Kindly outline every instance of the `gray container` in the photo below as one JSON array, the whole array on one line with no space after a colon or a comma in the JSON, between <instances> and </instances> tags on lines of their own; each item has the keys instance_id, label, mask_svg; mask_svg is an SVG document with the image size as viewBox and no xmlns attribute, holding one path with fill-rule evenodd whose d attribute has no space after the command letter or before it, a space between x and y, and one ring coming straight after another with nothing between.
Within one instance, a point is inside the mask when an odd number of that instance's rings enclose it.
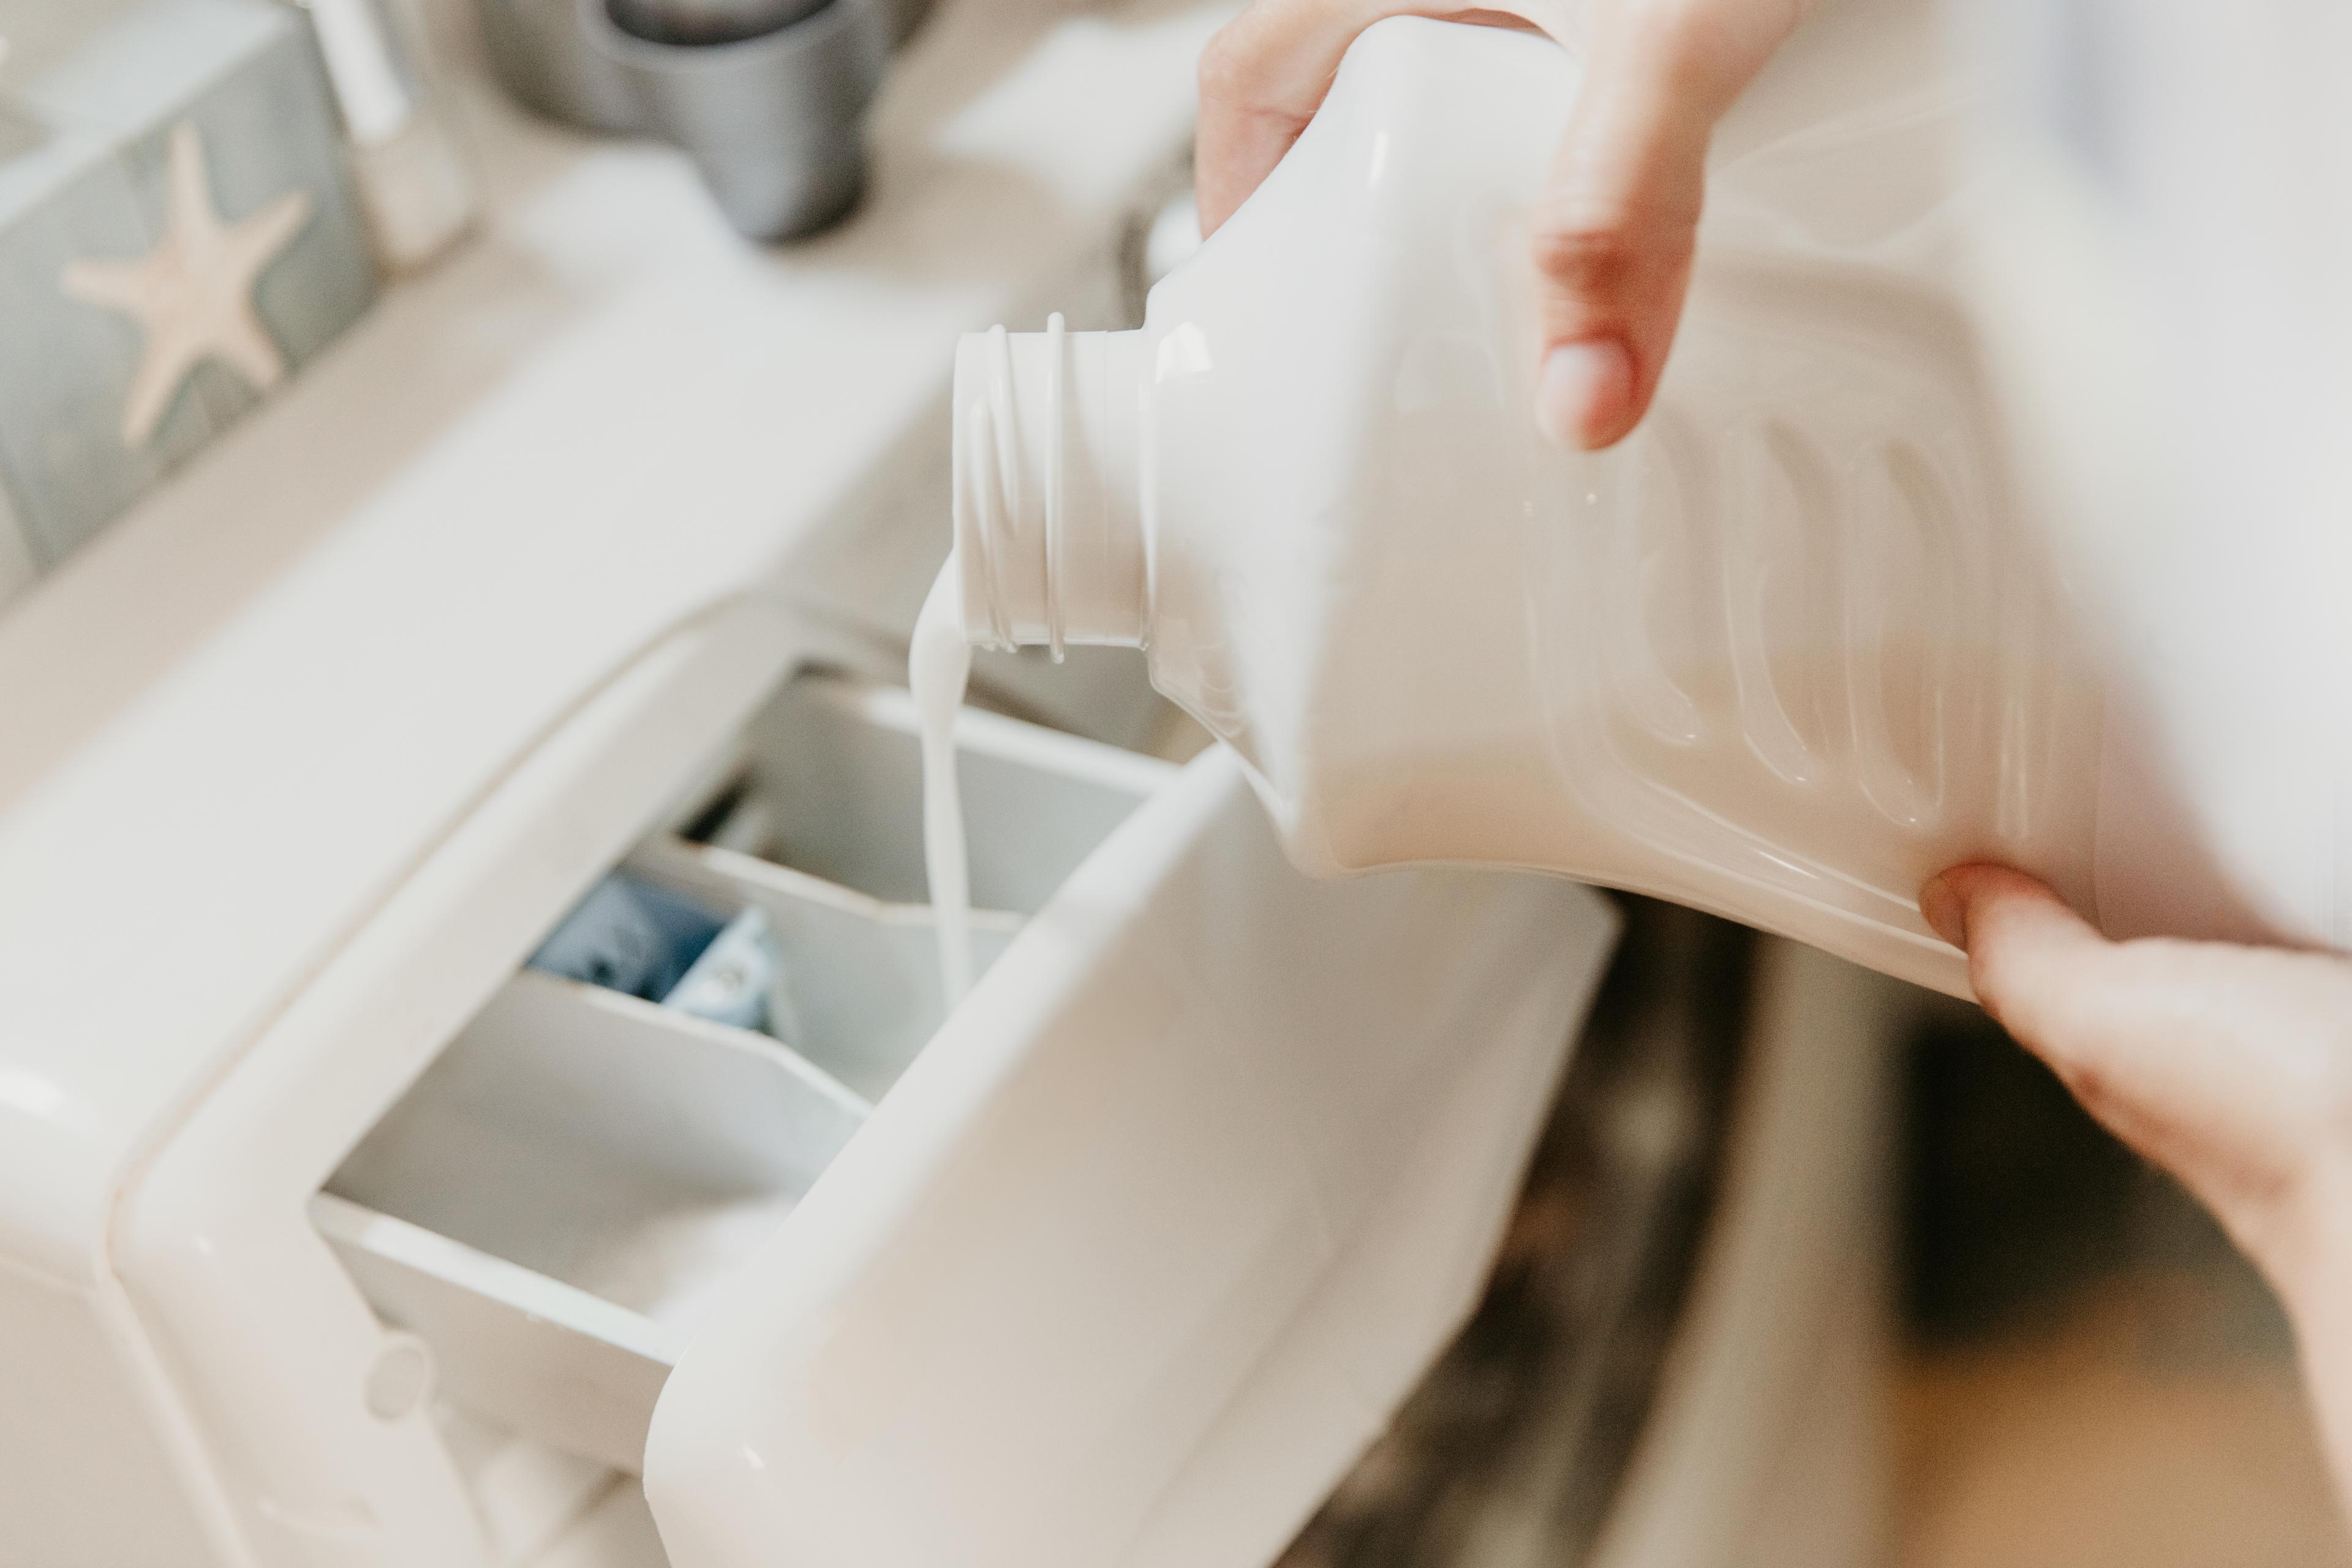
<instances>
[{"instance_id":1,"label":"gray container","mask_svg":"<svg viewBox=\"0 0 2352 1568\"><path fill-rule=\"evenodd\" d=\"M836 222L856 205L866 178L862 124L893 46L927 11L929 0L478 0L495 69L514 96L540 112L590 130L647 132L688 153L730 225L749 237L776 241L806 236Z\"/></svg>"},{"instance_id":2,"label":"gray container","mask_svg":"<svg viewBox=\"0 0 2352 1568\"><path fill-rule=\"evenodd\" d=\"M590 44L592 34L602 23L604 0L476 0L489 58L503 86L525 106L543 115L585 129L626 133L640 129L639 113L619 63Z\"/></svg>"}]
</instances>

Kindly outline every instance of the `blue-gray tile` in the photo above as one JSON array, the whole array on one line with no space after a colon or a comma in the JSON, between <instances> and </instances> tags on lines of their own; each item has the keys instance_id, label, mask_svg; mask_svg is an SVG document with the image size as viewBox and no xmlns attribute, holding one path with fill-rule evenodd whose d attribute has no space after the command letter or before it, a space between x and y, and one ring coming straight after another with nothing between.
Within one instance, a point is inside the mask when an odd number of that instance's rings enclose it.
<instances>
[{"instance_id":1,"label":"blue-gray tile","mask_svg":"<svg viewBox=\"0 0 2352 1568\"><path fill-rule=\"evenodd\" d=\"M150 248L152 235L121 162L109 143L85 130L49 126L29 149L0 164L0 461L12 479L21 524L43 569L52 566L215 434L220 423L201 397L184 395L173 402L152 437L136 450L124 446L121 428L127 392L142 353L142 331L130 319L67 297L59 282L68 264L81 258L136 256ZM31 117L16 116L20 132Z\"/></svg>"},{"instance_id":2,"label":"blue-gray tile","mask_svg":"<svg viewBox=\"0 0 2352 1568\"><path fill-rule=\"evenodd\" d=\"M148 254L167 226L169 141L183 123L200 135L214 209L232 224L295 189L309 196L310 218L261 274L253 295L257 314L291 370L319 352L371 304L377 287L362 221L343 175L337 122L314 42L303 18L267 0L152 0L114 18L24 90L24 102L52 127L48 147L0 165L0 321L35 369L0 372L0 458L16 476L20 508L45 566L61 558L257 401L258 392L233 370L207 361L184 380L152 437L132 448L123 439L123 412L142 340L138 326L119 312L65 296L58 279L75 258L129 259ZM43 199L9 204L11 187ZM73 163L69 180L42 163Z\"/></svg>"},{"instance_id":3,"label":"blue-gray tile","mask_svg":"<svg viewBox=\"0 0 2352 1568\"><path fill-rule=\"evenodd\" d=\"M25 590L39 574L39 564L33 556L30 539L25 534L9 494L5 473L0 473L0 610Z\"/></svg>"}]
</instances>

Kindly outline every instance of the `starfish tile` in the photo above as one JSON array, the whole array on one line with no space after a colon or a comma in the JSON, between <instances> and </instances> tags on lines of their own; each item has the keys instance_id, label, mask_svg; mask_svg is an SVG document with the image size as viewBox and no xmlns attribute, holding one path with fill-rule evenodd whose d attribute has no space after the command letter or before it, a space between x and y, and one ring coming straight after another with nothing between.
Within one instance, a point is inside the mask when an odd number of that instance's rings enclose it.
<instances>
[{"instance_id":1,"label":"starfish tile","mask_svg":"<svg viewBox=\"0 0 2352 1568\"><path fill-rule=\"evenodd\" d=\"M310 219L313 201L306 191L289 191L234 224L221 217L206 177L203 141L193 124L182 123L172 131L168 148L167 211L164 233L152 252L132 260L79 259L68 265L59 279L66 294L120 312L136 321L143 333L142 353L125 402L121 434L126 446L136 447L147 442L187 376L204 359L217 359L262 391L284 377L285 357L255 310L252 292L261 274Z\"/></svg>"}]
</instances>

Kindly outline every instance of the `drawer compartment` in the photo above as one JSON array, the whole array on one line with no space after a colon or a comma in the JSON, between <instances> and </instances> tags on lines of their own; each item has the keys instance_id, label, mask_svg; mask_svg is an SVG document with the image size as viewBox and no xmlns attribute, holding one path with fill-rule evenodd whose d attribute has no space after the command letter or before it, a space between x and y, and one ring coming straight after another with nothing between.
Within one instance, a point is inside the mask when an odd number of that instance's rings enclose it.
<instances>
[{"instance_id":1,"label":"drawer compartment","mask_svg":"<svg viewBox=\"0 0 2352 1568\"><path fill-rule=\"evenodd\" d=\"M739 1262L777 1226L865 1120L865 1101L764 1036L702 1022L615 992L527 971L509 983L344 1162L315 1206L320 1226L378 1309L433 1344L446 1393L459 1405L611 1463L635 1465L652 1401L686 1336Z\"/></svg>"},{"instance_id":2,"label":"drawer compartment","mask_svg":"<svg viewBox=\"0 0 2352 1568\"><path fill-rule=\"evenodd\" d=\"M628 1470L639 1468L654 1400L703 1315L845 1147L937 1031L945 1016L933 915L923 899L918 746L908 694L844 677L790 679L717 763L696 776L724 781L688 809L713 843L656 831L551 927L534 963L511 978L352 1152L312 1203L313 1219L377 1312L430 1344L448 1401L541 1441ZM1007 950L1028 916L1173 767L1003 718L967 712L957 728L975 881L974 957L982 972ZM656 1001L698 967L698 952L754 910L777 966L761 1033Z\"/></svg>"},{"instance_id":3,"label":"drawer compartment","mask_svg":"<svg viewBox=\"0 0 2352 1568\"><path fill-rule=\"evenodd\" d=\"M627 869L647 882L722 910L759 909L765 914L780 952L782 973L769 1027L775 1036L869 1101L879 1100L935 1033L945 1014L934 918L929 906L887 903L800 871L750 856L664 835L646 844L625 862ZM977 909L971 918L975 973L985 973L1024 923L1021 915Z\"/></svg>"},{"instance_id":4,"label":"drawer compartment","mask_svg":"<svg viewBox=\"0 0 2352 1568\"><path fill-rule=\"evenodd\" d=\"M813 676L792 681L745 732L740 797L746 814L764 820L735 847L888 902L922 903L928 897L920 829L921 781L919 746L912 700L905 690L836 677ZM971 900L980 909L1034 914L1103 837L1173 771L1168 764L1000 716L967 710L958 719L959 773L971 854Z\"/></svg>"}]
</instances>

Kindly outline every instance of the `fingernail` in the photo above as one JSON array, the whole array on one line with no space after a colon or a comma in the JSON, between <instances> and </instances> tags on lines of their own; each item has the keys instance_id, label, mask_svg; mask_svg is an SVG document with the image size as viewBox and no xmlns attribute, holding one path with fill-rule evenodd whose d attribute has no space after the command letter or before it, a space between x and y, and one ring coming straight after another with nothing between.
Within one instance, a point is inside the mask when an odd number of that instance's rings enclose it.
<instances>
[{"instance_id":1,"label":"fingernail","mask_svg":"<svg viewBox=\"0 0 2352 1568\"><path fill-rule=\"evenodd\" d=\"M1633 371L1630 354L1622 343L1604 337L1554 347L1544 361L1538 391L1538 423L1552 440L1567 447L1591 447L1614 437L1632 394Z\"/></svg>"},{"instance_id":2,"label":"fingernail","mask_svg":"<svg viewBox=\"0 0 2352 1568\"><path fill-rule=\"evenodd\" d=\"M1967 948L1966 907L1959 894L1945 875L1939 874L1924 885L1919 897L1919 906L1923 917L1938 936L1952 945L1965 952Z\"/></svg>"}]
</instances>

